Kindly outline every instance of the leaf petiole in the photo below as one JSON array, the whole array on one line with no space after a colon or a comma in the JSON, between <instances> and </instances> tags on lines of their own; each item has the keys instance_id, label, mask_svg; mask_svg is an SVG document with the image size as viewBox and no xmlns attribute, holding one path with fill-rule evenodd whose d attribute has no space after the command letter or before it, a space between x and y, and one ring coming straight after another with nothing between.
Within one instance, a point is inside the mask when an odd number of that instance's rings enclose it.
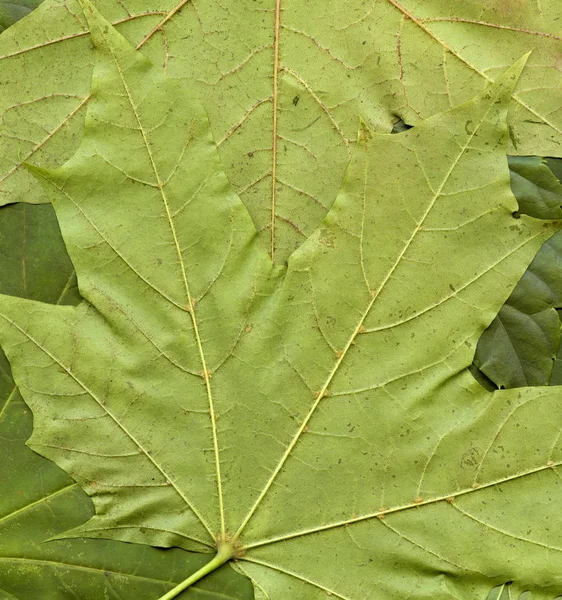
<instances>
[{"instance_id":1,"label":"leaf petiole","mask_svg":"<svg viewBox=\"0 0 562 600\"><path fill-rule=\"evenodd\" d=\"M230 560L235 555L235 551L232 545L224 543L219 546L216 556L210 561L182 582L162 596L157 600L172 600L178 596L183 591L198 581Z\"/></svg>"}]
</instances>

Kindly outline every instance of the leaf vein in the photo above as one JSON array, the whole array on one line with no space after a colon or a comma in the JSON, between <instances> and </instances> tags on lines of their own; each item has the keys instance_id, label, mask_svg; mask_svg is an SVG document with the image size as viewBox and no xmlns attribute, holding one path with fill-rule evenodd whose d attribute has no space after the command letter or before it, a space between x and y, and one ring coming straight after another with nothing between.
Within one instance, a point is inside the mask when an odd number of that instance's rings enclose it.
<instances>
[{"instance_id":1,"label":"leaf vein","mask_svg":"<svg viewBox=\"0 0 562 600\"><path fill-rule=\"evenodd\" d=\"M412 233L381 283L378 289L371 292L371 299L361 316L358 323L340 354L321 389L315 397L315 401L296 432L281 459L278 463L252 507L235 533L234 538L238 538L263 500L291 454L302 434L306 429L318 406L327 393L328 389L353 343L364 327L364 323L376 301L400 264L404 256L410 247L423 224L433 208L439 196L455 169L462 156L469 146L474 136L481 126L491 108L491 104L481 120L468 137L465 144L461 146L458 154L452 162L450 167L445 175L441 184L429 201L426 209L414 228Z\"/></svg>"},{"instance_id":2,"label":"leaf vein","mask_svg":"<svg viewBox=\"0 0 562 600\"><path fill-rule=\"evenodd\" d=\"M562 548L543 543L526 537L513 534L489 523L473 515L455 504L451 505L459 512L467 517L483 526L508 537L521 541L545 548L545 549L557 552L562 552Z\"/></svg>"},{"instance_id":3,"label":"leaf vein","mask_svg":"<svg viewBox=\"0 0 562 600\"><path fill-rule=\"evenodd\" d=\"M201 362L204 381L208 400L215 461L220 523L222 537L225 537L225 523L219 449L217 435L215 410L211 387L209 371L207 367L197 320L195 314L195 308L187 279L187 275L178 237L167 197L151 147L150 142L145 131L137 108L118 59L111 50L115 65L120 77L136 120L138 124L151 165L158 184L179 261L184 286L189 307L189 312ZM183 0L156 29L158 29L163 25L186 4L188 0ZM108 44L109 49L112 45Z\"/></svg>"},{"instance_id":4,"label":"leaf vein","mask_svg":"<svg viewBox=\"0 0 562 600\"><path fill-rule=\"evenodd\" d=\"M17 324L5 315L0 312L0 317L7 321L11 326L15 328L25 337L63 369L65 373L79 385L102 409L125 434L142 452L146 457L171 485L176 492L202 524L213 539L214 535L205 520L176 485L173 480L153 458L150 454L128 429L119 420L97 396L94 392L87 387L80 379L55 356L44 347L40 343Z\"/></svg>"},{"instance_id":5,"label":"leaf vein","mask_svg":"<svg viewBox=\"0 0 562 600\"><path fill-rule=\"evenodd\" d=\"M280 567L280 566L265 562L254 558L242 557L241 560L267 567L279 572L290 576L327 593L332 596L341 600L352 600L352 599L341 595L336 592L335 591L294 572Z\"/></svg>"}]
</instances>

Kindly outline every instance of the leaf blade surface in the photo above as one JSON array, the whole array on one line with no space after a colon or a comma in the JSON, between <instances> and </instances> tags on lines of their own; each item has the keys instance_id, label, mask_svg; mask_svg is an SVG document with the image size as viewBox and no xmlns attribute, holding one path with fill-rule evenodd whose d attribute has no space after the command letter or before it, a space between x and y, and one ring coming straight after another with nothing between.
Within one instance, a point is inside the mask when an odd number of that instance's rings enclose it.
<instances>
[{"instance_id":1,"label":"leaf blade surface","mask_svg":"<svg viewBox=\"0 0 562 600\"><path fill-rule=\"evenodd\" d=\"M67 600L71 598L98 598L119 594L120 598L134 600L150 600L164 593L205 562L205 557L176 550L167 552L157 549L105 540L86 540L54 539L93 516L93 510L88 497L62 470L24 445L32 430L31 414L14 384L7 360L2 353L0 357L0 453L2 457L2 493L0 497L0 595L11 600ZM55 216L50 206L11 205L0 210L0 252L3 266L2 291L46 302L75 305L79 302L73 267L66 253ZM234 575L226 568L192 588L181 597L202 599L252 598L250 583Z\"/></svg>"},{"instance_id":2,"label":"leaf blade surface","mask_svg":"<svg viewBox=\"0 0 562 600\"><path fill-rule=\"evenodd\" d=\"M70 310L2 296L2 339L28 402L49 408L31 440L38 449L65 466L93 497L98 516L74 533L194 549L232 544L241 570L251 577L261 598L322 599L328 593L353 600L374 594L394 600L406 589L420 589L420 596L472 598L487 594L494 586L513 580L515 589L558 589L558 535L532 520L530 535L504 502L503 486L510 486L518 508L531 501L528 485L534 485L545 514L554 515L559 493L556 470L561 463L557 423L544 430L542 415L558 414L561 400L557 388L503 391L491 398L468 374L476 342L543 241L559 228L556 223L511 217L516 208L505 158L507 106L524 59L473 100L397 136L373 135L364 127L341 193L320 229L291 257L287 270L274 268L260 249L249 216L225 182L205 117L186 91L147 63L97 13L93 13L98 59L84 140L78 155L56 172L35 169L49 188L85 302ZM403 162L411 165L412 179L407 185L394 175ZM137 150L124 160L118 150L125 140ZM382 156L393 158L386 173L376 169ZM127 83L142 76L144 84L130 94ZM174 210L189 210L185 221L171 219ZM227 357L207 372L207 356L218 358ZM519 561L505 559L514 541ZM88 420L98 420L96 437L88 431ZM192 194L204 182L205 194ZM61 421L75 419L71 429ZM62 438L69 447L52 444Z\"/></svg>"},{"instance_id":3,"label":"leaf blade surface","mask_svg":"<svg viewBox=\"0 0 562 600\"><path fill-rule=\"evenodd\" d=\"M316 2L311 6L291 1L237 2L235 7L207 2L118 3L107 0L96 6L157 64L163 64L170 76L188 82L208 111L227 174L249 210L265 244L283 262L318 226L337 194L354 143L357 118L362 117L375 131L388 132L398 117L412 123L471 98L525 52L534 49L511 112L512 153L559 155L557 139L561 126L558 108L559 78L555 57L560 54L560 33L556 28L558 5L552 0L537 12L524 3L513 3L508 11L499 1L461 6L451 1L412 3L386 0L369 6L358 0L347 4ZM38 202L46 198L20 166L22 156L33 156L45 167L57 166L56 160L70 157L78 142L92 59L86 38L87 27L76 3L68 6L59 0L41 8L40 23L49 22L45 38L22 44L21 32L5 37L3 54L6 79L22 63L40 73L41 96L20 86L6 90L4 189L21 198L24 193ZM53 67L46 76L42 71L46 61ZM69 52L73 74L69 79ZM531 140L540 140L540 145L530 146Z\"/></svg>"}]
</instances>

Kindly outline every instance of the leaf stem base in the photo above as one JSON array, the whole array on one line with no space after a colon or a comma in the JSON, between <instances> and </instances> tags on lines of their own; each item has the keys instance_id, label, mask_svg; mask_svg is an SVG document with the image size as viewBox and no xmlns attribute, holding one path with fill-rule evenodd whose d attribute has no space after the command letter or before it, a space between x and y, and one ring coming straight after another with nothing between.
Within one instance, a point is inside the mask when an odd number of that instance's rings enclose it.
<instances>
[{"instance_id":1,"label":"leaf stem base","mask_svg":"<svg viewBox=\"0 0 562 600\"><path fill-rule=\"evenodd\" d=\"M223 542L219 544L217 553L214 558L182 582L159 598L159 600L172 600L178 596L183 591L213 571L217 569L234 557L236 553L236 551L233 545L227 542Z\"/></svg>"}]
</instances>

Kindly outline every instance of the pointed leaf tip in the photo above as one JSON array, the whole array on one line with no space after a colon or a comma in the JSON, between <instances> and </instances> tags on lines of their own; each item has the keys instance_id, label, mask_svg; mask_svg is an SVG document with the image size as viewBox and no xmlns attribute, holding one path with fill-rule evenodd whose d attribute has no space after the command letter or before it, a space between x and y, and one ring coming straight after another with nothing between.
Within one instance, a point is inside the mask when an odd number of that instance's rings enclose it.
<instances>
[{"instance_id":1,"label":"pointed leaf tip","mask_svg":"<svg viewBox=\"0 0 562 600\"><path fill-rule=\"evenodd\" d=\"M530 57L534 50L531 50L523 55L508 69L508 73L512 69L518 79L521 73L527 64Z\"/></svg>"},{"instance_id":2,"label":"pointed leaf tip","mask_svg":"<svg viewBox=\"0 0 562 600\"><path fill-rule=\"evenodd\" d=\"M373 136L372 132L365 121L361 117L360 119L358 133L358 143L367 143Z\"/></svg>"},{"instance_id":3,"label":"pointed leaf tip","mask_svg":"<svg viewBox=\"0 0 562 600\"><path fill-rule=\"evenodd\" d=\"M53 172L53 170L41 167L30 163L25 162L21 164L26 170L32 174L35 178L39 180L44 179L50 179Z\"/></svg>"},{"instance_id":4,"label":"pointed leaf tip","mask_svg":"<svg viewBox=\"0 0 562 600\"><path fill-rule=\"evenodd\" d=\"M97 48L104 47L107 43L107 37L110 31L113 31L113 27L90 1L91 0L79 0L82 10L87 22L92 42Z\"/></svg>"},{"instance_id":5,"label":"pointed leaf tip","mask_svg":"<svg viewBox=\"0 0 562 600\"><path fill-rule=\"evenodd\" d=\"M89 0L78 0L83 13L87 20L89 25L91 24L91 20L95 19L95 18L100 16L97 10Z\"/></svg>"},{"instance_id":6,"label":"pointed leaf tip","mask_svg":"<svg viewBox=\"0 0 562 600\"><path fill-rule=\"evenodd\" d=\"M507 90L508 88L511 95L518 82L532 52L532 50L525 54L514 63L496 80L496 84L505 85Z\"/></svg>"}]
</instances>

